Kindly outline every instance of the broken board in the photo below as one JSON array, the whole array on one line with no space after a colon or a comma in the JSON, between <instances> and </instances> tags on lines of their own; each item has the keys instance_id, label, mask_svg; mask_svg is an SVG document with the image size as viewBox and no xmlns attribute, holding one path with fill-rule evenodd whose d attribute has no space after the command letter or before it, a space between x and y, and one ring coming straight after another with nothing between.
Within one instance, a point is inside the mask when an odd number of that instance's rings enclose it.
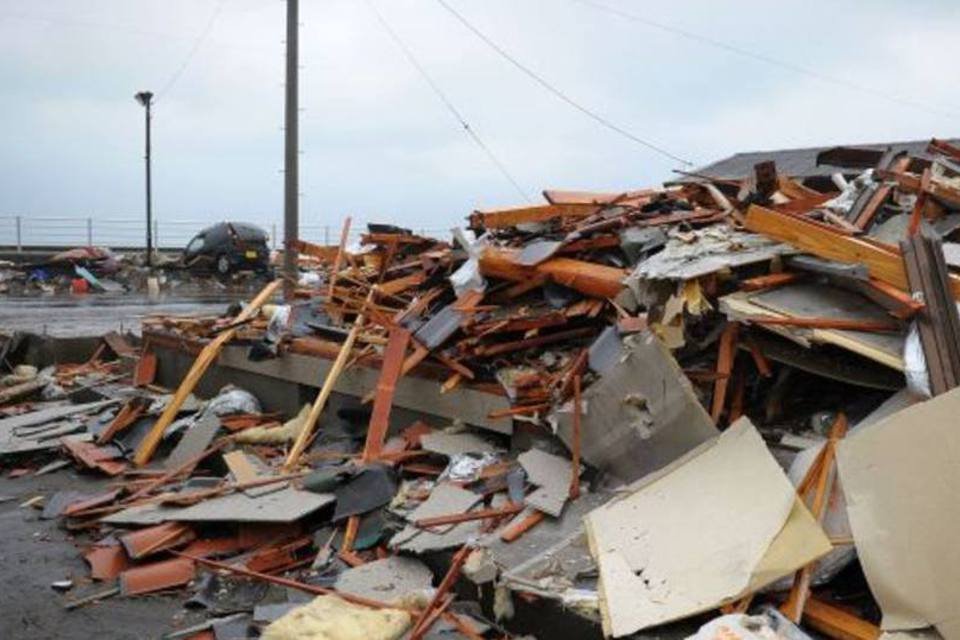
<instances>
[{"instance_id":1,"label":"broken board","mask_svg":"<svg viewBox=\"0 0 960 640\"><path fill-rule=\"evenodd\" d=\"M714 440L666 468L634 484L630 494L589 513L585 522L592 552L600 570L601 610L605 635L618 637L715 608L791 573L830 551L830 541L799 499L794 488L749 420L742 417Z\"/></svg>"}]
</instances>

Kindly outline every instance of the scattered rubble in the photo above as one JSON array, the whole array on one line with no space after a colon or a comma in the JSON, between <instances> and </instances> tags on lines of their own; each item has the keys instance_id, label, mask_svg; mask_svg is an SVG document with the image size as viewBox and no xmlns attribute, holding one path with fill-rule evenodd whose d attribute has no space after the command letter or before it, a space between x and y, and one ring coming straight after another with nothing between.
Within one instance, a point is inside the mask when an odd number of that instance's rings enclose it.
<instances>
[{"instance_id":1,"label":"scattered rubble","mask_svg":"<svg viewBox=\"0 0 960 640\"><path fill-rule=\"evenodd\" d=\"M960 274L952 270L960 204L960 148L934 139L920 156L836 147L819 155L838 175L813 187L760 162L754 176L735 180L695 174L670 186L616 194L547 191L545 204L473 213L449 243L386 225L372 225L357 247L299 244L304 277L286 304L274 304L279 279L221 317L147 317L139 342L112 333L87 361L39 368L18 360L18 337L0 345L0 462L9 478L56 471L57 465L105 478L101 493L64 492L23 501L73 532L90 575L55 583L67 608L77 608L110 599L178 590L206 610L205 622L178 625L167 638L368 638L634 637L642 632L701 638L874 640L884 633L926 631L960 639L960 606L952 588L960 572L949 524L956 521L957 457L951 431L960 405ZM201 391L203 378L219 366L244 374L212 396ZM295 406L281 412L266 379L300 385ZM193 364L172 376L164 362L175 355Z\"/></svg>"},{"instance_id":2,"label":"scattered rubble","mask_svg":"<svg viewBox=\"0 0 960 640\"><path fill-rule=\"evenodd\" d=\"M26 256L26 261L0 261L0 295L19 297L63 295L84 295L138 293L138 294L191 296L221 294L241 295L262 287L270 274L249 269L220 274L215 271L197 271L184 264L181 259L158 252L153 269L145 267L143 255L132 253L115 253L105 247L89 246L62 251L42 259Z\"/></svg>"}]
</instances>

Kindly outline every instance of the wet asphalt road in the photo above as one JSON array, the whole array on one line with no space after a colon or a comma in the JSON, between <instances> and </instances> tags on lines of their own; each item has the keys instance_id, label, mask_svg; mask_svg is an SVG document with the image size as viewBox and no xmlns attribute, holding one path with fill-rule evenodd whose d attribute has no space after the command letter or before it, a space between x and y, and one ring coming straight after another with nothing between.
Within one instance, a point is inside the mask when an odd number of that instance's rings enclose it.
<instances>
[{"instance_id":1,"label":"wet asphalt road","mask_svg":"<svg viewBox=\"0 0 960 640\"><path fill-rule=\"evenodd\" d=\"M220 314L232 303L243 296L220 295L199 297L162 296L156 300L149 300L146 295L130 294L90 294L74 296L39 296L19 298L0 296L0 333L19 331L62 337L76 337L99 336L112 330L121 332L130 331L139 335L142 318L149 315L171 315L180 316Z\"/></svg>"}]
</instances>

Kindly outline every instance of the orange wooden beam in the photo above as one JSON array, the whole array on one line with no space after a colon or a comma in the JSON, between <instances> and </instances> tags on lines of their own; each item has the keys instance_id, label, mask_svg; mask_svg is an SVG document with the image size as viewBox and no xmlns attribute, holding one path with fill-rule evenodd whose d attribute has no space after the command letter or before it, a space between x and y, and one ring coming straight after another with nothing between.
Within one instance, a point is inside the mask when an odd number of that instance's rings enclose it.
<instances>
[{"instance_id":1,"label":"orange wooden beam","mask_svg":"<svg viewBox=\"0 0 960 640\"><path fill-rule=\"evenodd\" d=\"M714 383L714 390L711 411L711 416L716 424L720 419L725 403L730 374L732 370L736 348L739 323L730 321L725 327L720 339L716 371L717 377Z\"/></svg>"},{"instance_id":2,"label":"orange wooden beam","mask_svg":"<svg viewBox=\"0 0 960 640\"><path fill-rule=\"evenodd\" d=\"M906 292L910 289L903 260L899 250L862 239L848 236L829 230L824 226L800 218L779 213L752 204L748 211L745 222L747 229L791 245L820 257L849 264L863 264L872 277ZM960 299L960 277L953 273L949 277L954 298Z\"/></svg>"},{"instance_id":3,"label":"orange wooden beam","mask_svg":"<svg viewBox=\"0 0 960 640\"><path fill-rule=\"evenodd\" d=\"M551 258L534 266L519 264L519 250L514 249L487 247L480 257L480 271L486 276L499 278L514 282L526 282L539 277L545 276L557 283L592 297L603 298L612 298L617 296L624 287L622 283L628 272L624 269L568 258Z\"/></svg>"},{"instance_id":4,"label":"orange wooden beam","mask_svg":"<svg viewBox=\"0 0 960 640\"><path fill-rule=\"evenodd\" d=\"M797 317L775 316L754 315L741 318L745 322L762 325L785 326L839 330L845 330L871 332L898 332L902 330L901 325L895 321L881 321L835 318L811 317Z\"/></svg>"},{"instance_id":5,"label":"orange wooden beam","mask_svg":"<svg viewBox=\"0 0 960 640\"><path fill-rule=\"evenodd\" d=\"M513 523L500 533L500 537L502 541L509 543L514 541L521 537L524 533L532 528L545 519L545 513L538 511L534 511L524 518L518 521Z\"/></svg>"},{"instance_id":6,"label":"orange wooden beam","mask_svg":"<svg viewBox=\"0 0 960 640\"><path fill-rule=\"evenodd\" d=\"M384 352L383 362L376 390L376 394L369 424L362 458L364 462L370 462L379 458L386 437L396 384L400 377L406 351L411 335L409 331L398 326L393 326L390 331L388 342Z\"/></svg>"}]
</instances>

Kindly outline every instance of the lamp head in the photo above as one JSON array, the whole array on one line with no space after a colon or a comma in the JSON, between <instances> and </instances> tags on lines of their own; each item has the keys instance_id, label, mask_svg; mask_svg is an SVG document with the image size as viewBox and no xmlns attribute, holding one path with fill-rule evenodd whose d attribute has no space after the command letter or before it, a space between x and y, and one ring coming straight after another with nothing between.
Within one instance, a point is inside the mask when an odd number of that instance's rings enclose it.
<instances>
[{"instance_id":1,"label":"lamp head","mask_svg":"<svg viewBox=\"0 0 960 640\"><path fill-rule=\"evenodd\" d=\"M142 91L135 94L135 98L141 105L145 107L149 105L153 97L153 93L148 91Z\"/></svg>"}]
</instances>

